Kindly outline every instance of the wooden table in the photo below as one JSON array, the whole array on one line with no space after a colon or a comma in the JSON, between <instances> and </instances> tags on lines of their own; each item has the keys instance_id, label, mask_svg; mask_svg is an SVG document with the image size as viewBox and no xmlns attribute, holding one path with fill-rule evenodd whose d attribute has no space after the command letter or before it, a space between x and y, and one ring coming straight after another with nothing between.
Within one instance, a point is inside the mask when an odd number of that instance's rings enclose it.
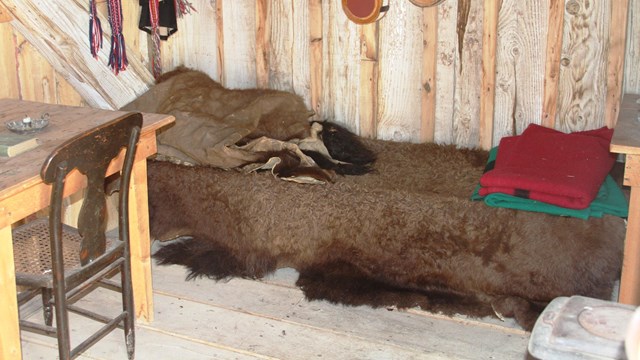
<instances>
[{"instance_id":1,"label":"wooden table","mask_svg":"<svg viewBox=\"0 0 640 360\"><path fill-rule=\"evenodd\" d=\"M0 158L0 288L0 323L2 327L0 334L0 359L21 359L20 334L12 243L11 225L16 222L48 206L50 198L50 186L43 183L38 173L46 157L55 147L73 136L123 115L126 112L102 110L85 107L74 107L22 101L10 99L0 99L0 124L13 120L19 120L28 115L33 118L39 118L42 113L50 113L49 126L35 135L41 143L37 148L11 158ZM142 130L132 174L130 194L130 231L132 278L136 315L138 319L145 321L153 321L153 308L147 192L147 177L146 158L156 153L156 130L174 121L173 116L157 114L144 114ZM83 176L77 174L67 180L67 196L83 188L86 181ZM0 132L9 131L2 124Z\"/></svg>"},{"instance_id":2,"label":"wooden table","mask_svg":"<svg viewBox=\"0 0 640 360\"><path fill-rule=\"evenodd\" d=\"M626 158L624 176L624 184L631 187L628 221L626 233L623 264L619 296L619 302L634 305L640 305L640 102L640 95L625 94L615 128L610 148L610 152L624 154Z\"/></svg>"}]
</instances>

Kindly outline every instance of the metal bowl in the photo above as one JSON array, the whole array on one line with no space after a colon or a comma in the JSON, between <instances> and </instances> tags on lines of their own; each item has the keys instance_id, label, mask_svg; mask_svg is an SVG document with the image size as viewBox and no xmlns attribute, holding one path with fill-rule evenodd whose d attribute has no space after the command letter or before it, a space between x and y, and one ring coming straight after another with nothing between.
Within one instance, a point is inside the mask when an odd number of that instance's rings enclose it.
<instances>
[{"instance_id":1,"label":"metal bowl","mask_svg":"<svg viewBox=\"0 0 640 360\"><path fill-rule=\"evenodd\" d=\"M38 119L33 119L26 117L25 119L19 120L10 121L6 123L7 128L11 131L20 134L27 134L34 133L40 131L46 127L49 123L49 114L45 113Z\"/></svg>"}]
</instances>

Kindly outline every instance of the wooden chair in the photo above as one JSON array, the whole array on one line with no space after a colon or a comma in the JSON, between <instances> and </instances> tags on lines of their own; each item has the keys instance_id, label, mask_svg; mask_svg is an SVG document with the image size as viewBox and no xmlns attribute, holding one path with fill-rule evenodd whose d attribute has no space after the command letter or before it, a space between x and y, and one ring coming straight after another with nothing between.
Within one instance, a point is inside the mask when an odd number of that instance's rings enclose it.
<instances>
[{"instance_id":1,"label":"wooden chair","mask_svg":"<svg viewBox=\"0 0 640 360\"><path fill-rule=\"evenodd\" d=\"M134 311L130 272L128 203L130 179L143 116L139 113L128 113L122 117L72 138L53 151L42 165L41 176L45 183L52 185L49 217L35 220L13 229L14 254L16 269L16 283L26 289L18 294L18 303L22 305L41 293L44 313L44 325L26 320L20 320L21 329L57 338L60 359L73 359L117 327L123 327L129 360L134 357ZM87 180L82 206L78 216L78 229L63 224L63 203L65 180L74 169L85 175ZM99 285L122 293L123 306L121 312L112 318L78 307L75 303ZM69 311L103 322L104 326L72 349L70 342ZM119 192L118 214L119 238L108 237L106 233L106 196L111 190ZM106 170L110 166L121 166L118 179L106 183ZM123 149L127 150L123 161L111 161L119 156ZM110 279L119 269L121 276L119 283ZM55 310L56 325L52 327L52 308Z\"/></svg>"}]
</instances>

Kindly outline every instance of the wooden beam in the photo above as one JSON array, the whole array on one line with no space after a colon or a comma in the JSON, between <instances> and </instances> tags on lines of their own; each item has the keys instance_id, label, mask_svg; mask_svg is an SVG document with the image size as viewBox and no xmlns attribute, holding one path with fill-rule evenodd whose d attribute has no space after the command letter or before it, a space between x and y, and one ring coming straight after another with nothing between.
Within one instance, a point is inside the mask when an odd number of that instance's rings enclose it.
<instances>
[{"instance_id":1,"label":"wooden beam","mask_svg":"<svg viewBox=\"0 0 640 360\"><path fill-rule=\"evenodd\" d=\"M564 17L564 0L550 0L549 7L549 20L547 32L547 46L545 68L544 91L543 100L542 125L550 128L554 128L557 109L559 76L560 70L560 60L562 48L563 27Z\"/></svg>"},{"instance_id":2,"label":"wooden beam","mask_svg":"<svg viewBox=\"0 0 640 360\"><path fill-rule=\"evenodd\" d=\"M321 108L322 99L323 63L323 31L322 0L309 0L309 18L310 74L310 93L312 110L315 112L314 119L319 121L322 117Z\"/></svg>"},{"instance_id":3,"label":"wooden beam","mask_svg":"<svg viewBox=\"0 0 640 360\"><path fill-rule=\"evenodd\" d=\"M619 116L622 95L624 75L624 66L627 22L629 7L629 0L616 2L615 6L611 2L611 15L607 70L607 92L605 116L605 125L610 128L614 127Z\"/></svg>"},{"instance_id":4,"label":"wooden beam","mask_svg":"<svg viewBox=\"0 0 640 360\"><path fill-rule=\"evenodd\" d=\"M257 88L269 88L269 52L270 32L269 9L268 0L256 0L256 72Z\"/></svg>"},{"instance_id":5,"label":"wooden beam","mask_svg":"<svg viewBox=\"0 0 640 360\"><path fill-rule=\"evenodd\" d=\"M224 34L223 11L223 1L216 1L216 18L215 16L217 35L217 50L218 57L217 61L218 67L217 71L219 82L220 84L225 85L224 66Z\"/></svg>"},{"instance_id":6,"label":"wooden beam","mask_svg":"<svg viewBox=\"0 0 640 360\"><path fill-rule=\"evenodd\" d=\"M496 75L495 73L496 65L497 30L500 10L502 0L486 0L484 4L483 31L482 62L482 85L480 107L480 147L487 150L491 148L493 140L493 122L494 118Z\"/></svg>"},{"instance_id":7,"label":"wooden beam","mask_svg":"<svg viewBox=\"0 0 640 360\"><path fill-rule=\"evenodd\" d=\"M378 83L378 22L371 23L359 26L360 36L360 82L359 111L360 115L359 124L360 135L369 138L376 138L377 134L377 97L378 93L377 89Z\"/></svg>"},{"instance_id":8,"label":"wooden beam","mask_svg":"<svg viewBox=\"0 0 640 360\"><path fill-rule=\"evenodd\" d=\"M433 142L435 133L436 97L436 81L438 45L438 6L431 6L423 9L423 22L422 26L423 38L423 59L421 99L422 104L420 133L419 142Z\"/></svg>"},{"instance_id":9,"label":"wooden beam","mask_svg":"<svg viewBox=\"0 0 640 360\"><path fill-rule=\"evenodd\" d=\"M6 7L0 1L0 23L8 22L12 20L13 18Z\"/></svg>"},{"instance_id":10,"label":"wooden beam","mask_svg":"<svg viewBox=\"0 0 640 360\"><path fill-rule=\"evenodd\" d=\"M99 52L97 60L90 55L88 35L88 2L81 0L39 1L30 0L2 0L13 17L11 25L44 56L56 71L66 79L91 107L109 109L117 109L130 102L148 90L149 85L153 83L153 76L140 60L143 57L131 48L127 48L129 64L127 70L115 75L107 65L110 47L110 30L107 19L101 18L104 34L103 43L105 44Z\"/></svg>"}]
</instances>

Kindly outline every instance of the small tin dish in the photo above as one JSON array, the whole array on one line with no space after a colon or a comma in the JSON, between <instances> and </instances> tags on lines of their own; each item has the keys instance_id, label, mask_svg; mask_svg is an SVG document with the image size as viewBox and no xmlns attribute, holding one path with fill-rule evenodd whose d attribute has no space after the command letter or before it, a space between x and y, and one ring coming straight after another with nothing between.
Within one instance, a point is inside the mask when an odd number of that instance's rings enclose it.
<instances>
[{"instance_id":1,"label":"small tin dish","mask_svg":"<svg viewBox=\"0 0 640 360\"><path fill-rule=\"evenodd\" d=\"M49 117L50 117L48 113L43 113L39 119L33 119L27 116L21 120L10 121L6 123L6 127L11 131L15 133L22 134L27 134L34 133L40 131L46 127L49 123Z\"/></svg>"}]
</instances>

